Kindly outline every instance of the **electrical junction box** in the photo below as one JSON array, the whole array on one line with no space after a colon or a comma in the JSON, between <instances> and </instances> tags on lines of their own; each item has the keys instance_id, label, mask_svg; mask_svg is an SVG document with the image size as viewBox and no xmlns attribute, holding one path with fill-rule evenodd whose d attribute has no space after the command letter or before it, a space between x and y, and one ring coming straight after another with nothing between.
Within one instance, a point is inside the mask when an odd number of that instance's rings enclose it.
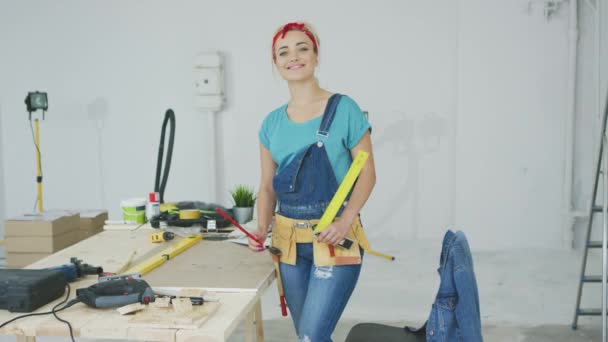
<instances>
[{"instance_id":1,"label":"electrical junction box","mask_svg":"<svg viewBox=\"0 0 608 342\"><path fill-rule=\"evenodd\" d=\"M198 109L215 112L221 110L225 101L224 82L224 75L223 58L219 52L205 52L196 56L194 67L195 83L194 81L195 91L195 104Z\"/></svg>"}]
</instances>

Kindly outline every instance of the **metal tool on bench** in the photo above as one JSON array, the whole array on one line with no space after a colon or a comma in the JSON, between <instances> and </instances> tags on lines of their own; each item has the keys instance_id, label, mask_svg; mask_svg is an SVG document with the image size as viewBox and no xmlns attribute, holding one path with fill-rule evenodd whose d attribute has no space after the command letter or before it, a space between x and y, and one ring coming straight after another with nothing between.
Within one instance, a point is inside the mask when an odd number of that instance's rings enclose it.
<instances>
[{"instance_id":1,"label":"metal tool on bench","mask_svg":"<svg viewBox=\"0 0 608 342\"><path fill-rule=\"evenodd\" d=\"M159 243L169 241L174 239L175 235L174 233L166 231L162 232L152 233L150 236L150 241L154 243Z\"/></svg>"},{"instance_id":2,"label":"metal tool on bench","mask_svg":"<svg viewBox=\"0 0 608 342\"><path fill-rule=\"evenodd\" d=\"M225 228L230 226L230 222L226 220L215 212L215 208L220 208L232 216L232 209L228 209L216 204L197 201L183 201L176 204L173 208L161 210L161 214L153 217L150 223L153 228L160 228L165 226L176 227L189 227L198 225L210 231Z\"/></svg>"},{"instance_id":3,"label":"metal tool on bench","mask_svg":"<svg viewBox=\"0 0 608 342\"><path fill-rule=\"evenodd\" d=\"M120 280L127 279L125 280L136 279L141 279L141 274L139 273L132 273L128 274L113 274L101 276L101 274L98 278L99 283L107 281Z\"/></svg>"},{"instance_id":4,"label":"metal tool on bench","mask_svg":"<svg viewBox=\"0 0 608 342\"><path fill-rule=\"evenodd\" d=\"M142 279L118 279L116 280L110 280L92 285L87 288L76 289L76 294L79 300L88 306L97 308L118 307L130 304L137 303L147 304L155 300L154 292L147 282Z\"/></svg>"},{"instance_id":5,"label":"metal tool on bench","mask_svg":"<svg viewBox=\"0 0 608 342\"><path fill-rule=\"evenodd\" d=\"M46 268L52 270L58 270L62 271L65 277L67 282L72 282L81 277L85 275L98 275L103 273L103 268L101 267L94 266L84 263L79 259L75 257L71 257L69 262L71 263L53 267Z\"/></svg>"},{"instance_id":6,"label":"metal tool on bench","mask_svg":"<svg viewBox=\"0 0 608 342\"><path fill-rule=\"evenodd\" d=\"M282 254L281 250L275 247L271 246L266 247L264 243L244 228L227 214L218 208L215 210L221 215L232 223L236 227L253 240L257 242L262 246L266 248L270 253L272 257L275 269L275 273L277 278L277 285L279 293L281 306L282 316L287 316L287 312L286 305L283 288L279 265L280 257Z\"/></svg>"}]
</instances>

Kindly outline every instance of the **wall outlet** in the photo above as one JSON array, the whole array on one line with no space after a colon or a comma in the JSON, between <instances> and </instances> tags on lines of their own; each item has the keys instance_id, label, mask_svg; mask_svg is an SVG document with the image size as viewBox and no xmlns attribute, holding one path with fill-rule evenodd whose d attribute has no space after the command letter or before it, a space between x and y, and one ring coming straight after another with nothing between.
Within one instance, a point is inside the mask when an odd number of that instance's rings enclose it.
<instances>
[{"instance_id":1,"label":"wall outlet","mask_svg":"<svg viewBox=\"0 0 608 342\"><path fill-rule=\"evenodd\" d=\"M217 52L200 53L196 58L194 66L194 74L195 102L195 106L203 110L214 111L219 111L225 101L223 69L223 57Z\"/></svg>"},{"instance_id":2,"label":"wall outlet","mask_svg":"<svg viewBox=\"0 0 608 342\"><path fill-rule=\"evenodd\" d=\"M222 95L221 76L221 72L219 68L200 68L195 70L196 77L195 80L195 89L197 95Z\"/></svg>"}]
</instances>

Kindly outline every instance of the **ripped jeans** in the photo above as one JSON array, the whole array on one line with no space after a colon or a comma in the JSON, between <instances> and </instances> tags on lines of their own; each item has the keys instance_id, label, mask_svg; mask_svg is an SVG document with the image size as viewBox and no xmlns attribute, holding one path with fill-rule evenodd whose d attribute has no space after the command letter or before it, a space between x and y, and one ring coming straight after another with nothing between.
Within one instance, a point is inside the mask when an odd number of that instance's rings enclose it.
<instances>
[{"instance_id":1,"label":"ripped jeans","mask_svg":"<svg viewBox=\"0 0 608 342\"><path fill-rule=\"evenodd\" d=\"M342 313L356 285L362 265L354 265L315 267L313 260L313 252L312 243L297 243L297 258L296 265L280 263L280 270L283 283L285 297L298 337L298 341L305 342L331 342L331 336Z\"/></svg>"}]
</instances>

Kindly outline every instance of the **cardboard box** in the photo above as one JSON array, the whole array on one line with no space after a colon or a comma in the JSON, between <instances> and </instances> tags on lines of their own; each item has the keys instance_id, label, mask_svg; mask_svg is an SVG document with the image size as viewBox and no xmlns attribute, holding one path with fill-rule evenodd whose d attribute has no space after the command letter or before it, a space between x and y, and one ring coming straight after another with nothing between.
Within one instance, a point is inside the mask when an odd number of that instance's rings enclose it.
<instances>
[{"instance_id":1,"label":"cardboard box","mask_svg":"<svg viewBox=\"0 0 608 342\"><path fill-rule=\"evenodd\" d=\"M42 214L28 214L10 219L5 222L5 239L12 237L51 237L64 234L68 232L78 230L80 226L80 221L79 214L74 212L60 211L54 211L52 212L46 212Z\"/></svg>"},{"instance_id":2,"label":"cardboard box","mask_svg":"<svg viewBox=\"0 0 608 342\"><path fill-rule=\"evenodd\" d=\"M12 268L21 268L25 266L29 265L47 256L51 255L51 253L7 253L6 255L7 267Z\"/></svg>"},{"instance_id":3,"label":"cardboard box","mask_svg":"<svg viewBox=\"0 0 608 342\"><path fill-rule=\"evenodd\" d=\"M85 230L80 230L76 233L78 233L78 241L81 241L86 239L90 237L103 231L103 229L104 228L93 231Z\"/></svg>"},{"instance_id":4,"label":"cardboard box","mask_svg":"<svg viewBox=\"0 0 608 342\"><path fill-rule=\"evenodd\" d=\"M104 210L84 210L80 212L80 225L78 229L91 232L96 232L103 229L105 222L108 218L108 212Z\"/></svg>"},{"instance_id":5,"label":"cardboard box","mask_svg":"<svg viewBox=\"0 0 608 342\"><path fill-rule=\"evenodd\" d=\"M53 236L12 236L5 238L5 248L7 252L34 253L52 253L65 248L79 241L79 237L78 230L65 232L65 233Z\"/></svg>"}]
</instances>

